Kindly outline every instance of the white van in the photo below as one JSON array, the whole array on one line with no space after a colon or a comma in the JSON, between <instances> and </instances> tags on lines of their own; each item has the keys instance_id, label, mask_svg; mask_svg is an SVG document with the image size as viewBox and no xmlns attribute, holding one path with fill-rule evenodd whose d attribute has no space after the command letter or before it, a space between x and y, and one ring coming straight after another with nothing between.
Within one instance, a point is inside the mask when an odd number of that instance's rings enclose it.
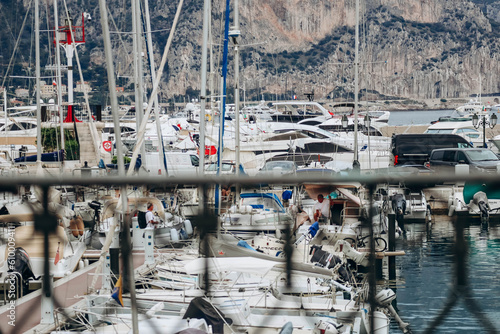
<instances>
[{"instance_id":1,"label":"white van","mask_svg":"<svg viewBox=\"0 0 500 334\"><path fill-rule=\"evenodd\" d=\"M165 170L163 162L163 157L159 155L159 152L146 152L146 159L143 159L143 166L149 171L149 175L154 176L162 175L175 176L196 176L199 169L199 158L195 151L191 151L187 152L165 152L168 173L165 173Z\"/></svg>"}]
</instances>

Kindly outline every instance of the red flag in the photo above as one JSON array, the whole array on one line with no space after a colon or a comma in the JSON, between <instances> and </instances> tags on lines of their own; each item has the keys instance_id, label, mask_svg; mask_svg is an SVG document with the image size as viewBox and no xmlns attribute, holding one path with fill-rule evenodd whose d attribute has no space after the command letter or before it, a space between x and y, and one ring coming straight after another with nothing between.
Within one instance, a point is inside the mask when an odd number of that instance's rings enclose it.
<instances>
[{"instance_id":1,"label":"red flag","mask_svg":"<svg viewBox=\"0 0 500 334\"><path fill-rule=\"evenodd\" d=\"M53 84L52 82L53 86L57 86L57 84L55 80L53 80Z\"/></svg>"},{"instance_id":2,"label":"red flag","mask_svg":"<svg viewBox=\"0 0 500 334\"><path fill-rule=\"evenodd\" d=\"M54 265L57 265L58 261L59 263L60 257L60 253L59 251L60 243L59 241L57 251L55 256Z\"/></svg>"}]
</instances>

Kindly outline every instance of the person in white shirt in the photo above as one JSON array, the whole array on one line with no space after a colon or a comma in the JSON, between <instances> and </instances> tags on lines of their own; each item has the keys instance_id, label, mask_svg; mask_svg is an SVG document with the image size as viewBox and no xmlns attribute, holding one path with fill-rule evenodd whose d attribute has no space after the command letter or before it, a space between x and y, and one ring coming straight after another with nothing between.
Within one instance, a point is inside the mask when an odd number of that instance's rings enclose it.
<instances>
[{"instance_id":1,"label":"person in white shirt","mask_svg":"<svg viewBox=\"0 0 500 334\"><path fill-rule=\"evenodd\" d=\"M155 228L155 226L160 222L156 220L154 215L152 211L153 211L154 205L150 202L148 202L147 205L146 220L147 224L146 228Z\"/></svg>"},{"instance_id":2,"label":"person in white shirt","mask_svg":"<svg viewBox=\"0 0 500 334\"><path fill-rule=\"evenodd\" d=\"M313 209L314 215L314 221L317 222L319 221L324 222L328 222L330 215L330 201L328 198L325 200L323 195L319 194L317 198L318 202L314 205Z\"/></svg>"}]
</instances>

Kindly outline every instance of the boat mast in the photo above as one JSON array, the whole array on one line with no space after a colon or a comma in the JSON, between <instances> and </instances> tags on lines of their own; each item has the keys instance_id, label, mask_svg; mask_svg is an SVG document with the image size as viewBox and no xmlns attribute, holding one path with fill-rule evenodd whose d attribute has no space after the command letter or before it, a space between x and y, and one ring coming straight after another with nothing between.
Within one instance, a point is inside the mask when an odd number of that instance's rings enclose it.
<instances>
[{"instance_id":1,"label":"boat mast","mask_svg":"<svg viewBox=\"0 0 500 334\"><path fill-rule=\"evenodd\" d=\"M151 79L153 83L156 81L156 73L154 57L153 52L153 48L151 32L151 26L149 8L148 0L145 0L145 6L144 4L145 12L147 33L146 38L150 64ZM154 111L156 122L156 126L158 142L159 158L161 157L163 161L163 166L165 170L165 175L168 175L167 161L165 155L163 143L163 139L161 129L160 119L159 112L160 108L158 100L158 94L154 94L153 98L154 100Z\"/></svg>"},{"instance_id":2,"label":"boat mast","mask_svg":"<svg viewBox=\"0 0 500 334\"><path fill-rule=\"evenodd\" d=\"M235 90L234 94L235 102L236 127L235 131L235 151L236 159L235 157L236 167L236 176L239 178L240 174L240 114L239 109L240 111L239 102L240 104L239 89L239 49L238 38L240 35L239 21L239 17L238 0L234 0L234 29L231 33L232 38L234 46L235 78ZM239 199L240 186L237 183L236 196L236 203L238 203Z\"/></svg>"},{"instance_id":3,"label":"boat mast","mask_svg":"<svg viewBox=\"0 0 500 334\"><path fill-rule=\"evenodd\" d=\"M221 163L223 146L224 126L226 99L226 91L227 69L229 27L230 0L226 0L226 5L225 26L224 33L223 60L221 77L222 85L222 95L220 111L221 119L220 123L219 140L219 148L217 152L217 175L220 175ZM220 213L220 208L219 204L220 200L220 185L216 185L215 204L215 208L218 214Z\"/></svg>"},{"instance_id":4,"label":"boat mast","mask_svg":"<svg viewBox=\"0 0 500 334\"><path fill-rule=\"evenodd\" d=\"M133 33L133 41L134 71L135 93L136 131L137 134L144 115L143 98L143 90L142 79L143 75L142 62L142 29L140 17L140 0L132 0L132 13ZM142 156L145 158L145 146L143 141L140 148Z\"/></svg>"},{"instance_id":5,"label":"boat mast","mask_svg":"<svg viewBox=\"0 0 500 334\"><path fill-rule=\"evenodd\" d=\"M201 72L201 81L200 100L201 104L200 109L200 122L199 165L199 172L202 176L204 175L205 157L205 118L206 102L207 70L208 36L210 16L210 0L204 0L203 21L202 49ZM205 206L204 189L200 187L199 190L199 213L205 213Z\"/></svg>"},{"instance_id":6,"label":"boat mast","mask_svg":"<svg viewBox=\"0 0 500 334\"><path fill-rule=\"evenodd\" d=\"M118 112L118 101L117 97L111 44L108 20L107 4L105 0L99 0L100 15L103 34L104 48L107 66L108 85L111 103L113 122L116 129L120 129L120 122ZM134 273L132 263L132 256L124 260L124 276L127 283L130 294L132 314L132 329L134 334L139 332L138 327L138 317L135 290ZM120 134L116 136L118 173L121 179L125 179L125 168L123 158L123 148ZM125 185L121 185L120 190L121 209L123 213L123 217L129 216L127 193L127 189ZM104 249L109 246L113 237L115 230L116 219L111 225L99 262L104 259ZM130 219L124 219L122 229L122 231L128 231L132 227L129 225ZM125 238L125 242L130 243L130 233L124 233ZM92 289L95 284L98 275L96 275L92 283Z\"/></svg>"},{"instance_id":7,"label":"boat mast","mask_svg":"<svg viewBox=\"0 0 500 334\"><path fill-rule=\"evenodd\" d=\"M59 118L61 137L61 149L65 149L64 133L63 126L63 120L62 99L62 95L61 72L61 64L60 51L59 47L60 43L59 32L55 27L56 58L56 70L57 76L56 80L57 88L57 107L59 111ZM58 27L59 21L58 17L57 0L54 0L54 16L55 26ZM61 169L65 168L64 167L64 159L60 159L61 161ZM60 157L58 155L58 160Z\"/></svg>"},{"instance_id":8,"label":"boat mast","mask_svg":"<svg viewBox=\"0 0 500 334\"><path fill-rule=\"evenodd\" d=\"M40 93L41 86L40 81L40 47L39 10L39 0L35 0L35 55L36 59L35 63L36 83L36 89L37 123L37 170L41 168L41 145L42 141L41 136L41 116ZM5 113L7 113L7 109L5 107ZM5 124L7 125L7 121Z\"/></svg>"},{"instance_id":9,"label":"boat mast","mask_svg":"<svg viewBox=\"0 0 500 334\"><path fill-rule=\"evenodd\" d=\"M358 76L359 66L359 0L356 0L356 6L355 39L355 88L354 97L355 101L354 112L354 153L353 170L359 169L358 150L358 93L359 89L358 84L359 86L358 80L359 80Z\"/></svg>"}]
</instances>

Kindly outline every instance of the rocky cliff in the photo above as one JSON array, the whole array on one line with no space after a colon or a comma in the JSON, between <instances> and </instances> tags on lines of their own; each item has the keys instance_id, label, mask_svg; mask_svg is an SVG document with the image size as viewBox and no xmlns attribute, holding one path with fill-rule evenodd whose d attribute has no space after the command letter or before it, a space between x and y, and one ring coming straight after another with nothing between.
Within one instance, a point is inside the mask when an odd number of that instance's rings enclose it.
<instances>
[{"instance_id":1,"label":"rocky cliff","mask_svg":"<svg viewBox=\"0 0 500 334\"><path fill-rule=\"evenodd\" d=\"M500 0L467 1L445 0L360 0L360 90L362 99L394 98L418 99L467 97L473 94L492 94L500 92L499 57ZM326 98L342 100L353 98L354 64L355 0L239 0L241 60L241 86L246 97L289 98L293 94L300 95L314 90L316 99ZM200 86L201 42L203 0L185 0L162 84L162 93L165 100L179 94L195 99ZM85 78L95 86L105 85L104 57L98 7L96 0L84 1L84 8L72 8L72 12L90 11L94 20L87 24L87 44L80 50ZM155 50L145 50L145 54L153 54L159 63L175 13L177 2L149 2ZM213 0L211 37L213 73L210 86L215 93L219 80L225 0ZM116 61L115 68L119 78L118 83L130 91L133 87L129 78L132 74L131 35L114 33L112 37ZM108 1L112 19L112 31L131 32L131 16L128 2ZM4 33L2 56L8 60L14 41L15 29ZM230 42L229 86L233 85L232 46ZM3 10L11 8L14 3L2 0L0 4ZM42 59L49 58L53 53L45 46ZM42 16L50 17L51 8L42 8ZM105 87L94 94L105 91Z\"/></svg>"},{"instance_id":2,"label":"rocky cliff","mask_svg":"<svg viewBox=\"0 0 500 334\"><path fill-rule=\"evenodd\" d=\"M492 1L488 4L481 2L482 7L472 1L422 0L377 0L360 3L360 89L364 98L388 97L418 99L467 97L473 94L484 94L500 92L498 52L498 23L500 2ZM299 94L314 90L316 98L352 99L354 74L354 45L355 1L304 0L240 0L242 76L242 87L251 94L268 92L271 97L285 98L293 93ZM177 70L170 74L178 79L168 81L168 90L181 93L188 86L199 87L198 79L190 70L198 68L199 63L193 61L191 54L177 60L173 59L170 65ZM199 52L199 46L194 43L188 52ZM214 30L214 36L221 33L220 24Z\"/></svg>"}]
</instances>

